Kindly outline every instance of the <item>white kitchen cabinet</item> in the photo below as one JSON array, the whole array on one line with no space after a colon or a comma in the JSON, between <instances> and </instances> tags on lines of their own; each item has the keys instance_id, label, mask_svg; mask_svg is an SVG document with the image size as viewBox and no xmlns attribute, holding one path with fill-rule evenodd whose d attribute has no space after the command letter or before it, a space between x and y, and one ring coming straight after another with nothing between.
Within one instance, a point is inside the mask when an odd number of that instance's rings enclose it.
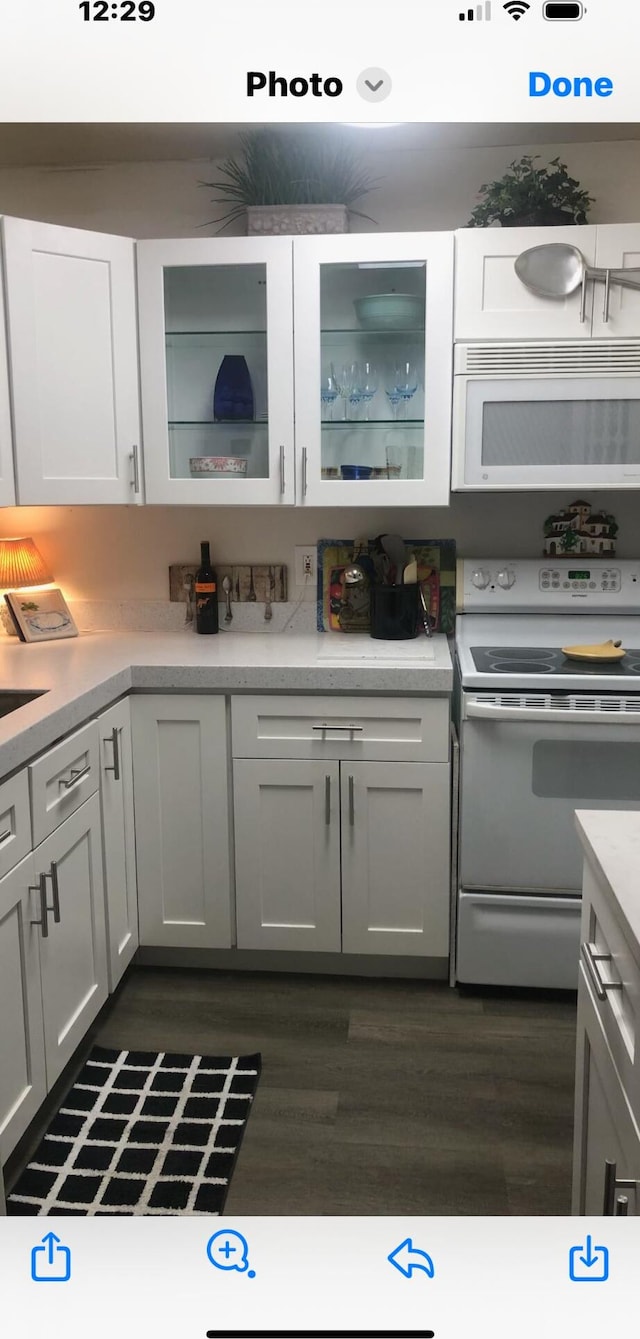
<instances>
[{"instance_id":1,"label":"white kitchen cabinet","mask_svg":"<svg viewBox=\"0 0 640 1339\"><path fill-rule=\"evenodd\" d=\"M50 1088L72 1055L108 996L108 987L100 803L98 795L94 794L48 837L34 852L36 883L44 876L46 892L51 898L47 937L39 930L47 1083Z\"/></svg>"},{"instance_id":2,"label":"white kitchen cabinet","mask_svg":"<svg viewBox=\"0 0 640 1339\"><path fill-rule=\"evenodd\" d=\"M342 947L344 952L447 957L449 949L449 861L450 801L449 768L438 763L341 763L342 855Z\"/></svg>"},{"instance_id":3,"label":"white kitchen cabinet","mask_svg":"<svg viewBox=\"0 0 640 1339\"><path fill-rule=\"evenodd\" d=\"M109 990L113 991L138 947L138 922L135 843L130 699L123 698L98 718L101 779L100 792L101 802L109 980Z\"/></svg>"},{"instance_id":4,"label":"white kitchen cabinet","mask_svg":"<svg viewBox=\"0 0 640 1339\"><path fill-rule=\"evenodd\" d=\"M293 241L294 283L296 446L298 462L298 502L310 506L449 505L453 287L453 234L434 232L297 238ZM342 394L333 404L322 403L321 388L333 371ZM370 468L372 474L358 479L343 477L342 468L355 465ZM374 306L381 296L387 304L404 302L405 309L392 312ZM404 397L394 390L404 383Z\"/></svg>"},{"instance_id":5,"label":"white kitchen cabinet","mask_svg":"<svg viewBox=\"0 0 640 1339\"><path fill-rule=\"evenodd\" d=\"M590 267L596 263L597 231L594 225L563 227L461 229L455 235L455 302L454 335L456 341L562 339L586 339L591 337L591 316L594 298L593 285L588 287L586 319L581 321L581 290L563 299L547 299L536 296L523 285L515 273L514 264L519 254L530 248L551 243L565 243L578 247Z\"/></svg>"},{"instance_id":6,"label":"white kitchen cabinet","mask_svg":"<svg viewBox=\"0 0 640 1339\"><path fill-rule=\"evenodd\" d=\"M577 1028L578 1040L577 1063L575 1171L573 1213L587 1215L620 1214L620 1196L628 1201L627 1213L632 1216L640 1215L640 1132L612 1058L605 1031L583 966L580 970ZM606 1203L606 1163L615 1163L615 1181L634 1181L632 1186L617 1185L611 1206Z\"/></svg>"},{"instance_id":7,"label":"white kitchen cabinet","mask_svg":"<svg viewBox=\"0 0 640 1339\"><path fill-rule=\"evenodd\" d=\"M141 500L140 431L134 245L131 239L6 217L3 226L7 321L18 501L22 505L94 503L127 503Z\"/></svg>"},{"instance_id":8,"label":"white kitchen cabinet","mask_svg":"<svg viewBox=\"0 0 640 1339\"><path fill-rule=\"evenodd\" d=\"M16 500L13 453L13 440L9 380L8 357L6 338L3 286L0 282L0 506L13 506Z\"/></svg>"},{"instance_id":9,"label":"white kitchen cabinet","mask_svg":"<svg viewBox=\"0 0 640 1339\"><path fill-rule=\"evenodd\" d=\"M230 841L225 698L213 695L134 695L131 705L137 873L140 944L147 946L196 947L228 947L232 944L230 893Z\"/></svg>"},{"instance_id":10,"label":"white kitchen cabinet","mask_svg":"<svg viewBox=\"0 0 640 1339\"><path fill-rule=\"evenodd\" d=\"M143 240L137 247L140 326L140 355L147 501L151 503L281 504L294 502L293 316L292 295L292 243L290 238ZM207 458L232 458L237 472L202 472L198 464ZM219 373L228 390L213 403ZM247 372L252 386L246 394ZM239 368L246 384L238 381Z\"/></svg>"},{"instance_id":11,"label":"white kitchen cabinet","mask_svg":"<svg viewBox=\"0 0 640 1339\"><path fill-rule=\"evenodd\" d=\"M239 949L296 949L339 952L341 947L340 875L340 818L339 763L332 761L239 759L234 762L234 820L236 835L236 894L237 944Z\"/></svg>"},{"instance_id":12,"label":"white kitchen cabinet","mask_svg":"<svg viewBox=\"0 0 640 1339\"><path fill-rule=\"evenodd\" d=\"M4 1163L35 1115L46 1094L45 1050L40 972L40 929L33 922L41 917L41 900L36 878L34 857L30 854L0 880L0 1164Z\"/></svg>"},{"instance_id":13,"label":"white kitchen cabinet","mask_svg":"<svg viewBox=\"0 0 640 1339\"><path fill-rule=\"evenodd\" d=\"M447 958L449 942L450 778L447 699L233 696L231 700L238 947L342 951L356 954L409 955Z\"/></svg>"},{"instance_id":14,"label":"white kitchen cabinet","mask_svg":"<svg viewBox=\"0 0 640 1339\"><path fill-rule=\"evenodd\" d=\"M640 292L610 282L608 294L604 283L599 282L594 285L592 331L594 337L615 337L640 338ZM595 267L607 270L640 269L640 224L630 223L597 226ZM634 276L637 284L640 276Z\"/></svg>"}]
</instances>

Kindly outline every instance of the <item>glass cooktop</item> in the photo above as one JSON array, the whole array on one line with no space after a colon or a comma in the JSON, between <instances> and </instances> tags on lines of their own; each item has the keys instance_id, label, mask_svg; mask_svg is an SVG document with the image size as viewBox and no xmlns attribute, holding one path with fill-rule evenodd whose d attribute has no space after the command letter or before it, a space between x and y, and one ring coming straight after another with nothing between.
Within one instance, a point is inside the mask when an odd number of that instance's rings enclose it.
<instances>
[{"instance_id":1,"label":"glass cooktop","mask_svg":"<svg viewBox=\"0 0 640 1339\"><path fill-rule=\"evenodd\" d=\"M566 657L560 648L530 647L483 647L471 647L474 666L480 673L526 675L538 674L542 675L555 674L628 677L640 677L640 649L629 649L622 660L593 662L573 660Z\"/></svg>"}]
</instances>

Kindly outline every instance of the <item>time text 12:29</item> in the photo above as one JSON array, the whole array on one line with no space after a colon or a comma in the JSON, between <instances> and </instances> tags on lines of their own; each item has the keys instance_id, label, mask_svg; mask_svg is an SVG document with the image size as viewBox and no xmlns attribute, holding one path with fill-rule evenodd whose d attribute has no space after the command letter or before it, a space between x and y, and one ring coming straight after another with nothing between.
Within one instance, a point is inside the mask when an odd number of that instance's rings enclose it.
<instances>
[{"instance_id":1,"label":"time text 12:29","mask_svg":"<svg viewBox=\"0 0 640 1339\"><path fill-rule=\"evenodd\" d=\"M138 3L133 0L122 0L118 3L113 3L109 0L84 0L78 7L85 22L103 22L114 21L133 22L137 21L148 22L155 18L155 6L151 0L142 0Z\"/></svg>"}]
</instances>

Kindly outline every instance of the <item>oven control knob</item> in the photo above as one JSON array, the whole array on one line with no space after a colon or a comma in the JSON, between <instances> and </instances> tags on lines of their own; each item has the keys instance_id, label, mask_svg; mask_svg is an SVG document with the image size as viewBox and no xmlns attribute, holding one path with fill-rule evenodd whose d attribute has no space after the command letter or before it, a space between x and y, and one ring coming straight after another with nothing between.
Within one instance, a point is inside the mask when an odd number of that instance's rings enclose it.
<instances>
[{"instance_id":1,"label":"oven control knob","mask_svg":"<svg viewBox=\"0 0 640 1339\"><path fill-rule=\"evenodd\" d=\"M516 579L514 570L508 567L498 571L496 580L499 586L504 589L510 589L514 584Z\"/></svg>"},{"instance_id":2,"label":"oven control knob","mask_svg":"<svg viewBox=\"0 0 640 1339\"><path fill-rule=\"evenodd\" d=\"M491 578L491 572L485 569L479 568L473 571L471 575L471 579L473 586L479 589L484 589L489 585Z\"/></svg>"}]
</instances>

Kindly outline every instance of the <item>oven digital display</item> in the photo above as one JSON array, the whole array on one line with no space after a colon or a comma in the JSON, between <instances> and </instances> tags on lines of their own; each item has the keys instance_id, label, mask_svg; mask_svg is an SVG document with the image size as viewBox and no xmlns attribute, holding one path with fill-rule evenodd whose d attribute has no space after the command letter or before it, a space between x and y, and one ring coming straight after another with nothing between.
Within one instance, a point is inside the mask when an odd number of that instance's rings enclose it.
<instances>
[{"instance_id":1,"label":"oven digital display","mask_svg":"<svg viewBox=\"0 0 640 1339\"><path fill-rule=\"evenodd\" d=\"M591 579L591 575L590 571L580 570L569 570L567 575L569 580L584 580L588 581Z\"/></svg>"}]
</instances>

